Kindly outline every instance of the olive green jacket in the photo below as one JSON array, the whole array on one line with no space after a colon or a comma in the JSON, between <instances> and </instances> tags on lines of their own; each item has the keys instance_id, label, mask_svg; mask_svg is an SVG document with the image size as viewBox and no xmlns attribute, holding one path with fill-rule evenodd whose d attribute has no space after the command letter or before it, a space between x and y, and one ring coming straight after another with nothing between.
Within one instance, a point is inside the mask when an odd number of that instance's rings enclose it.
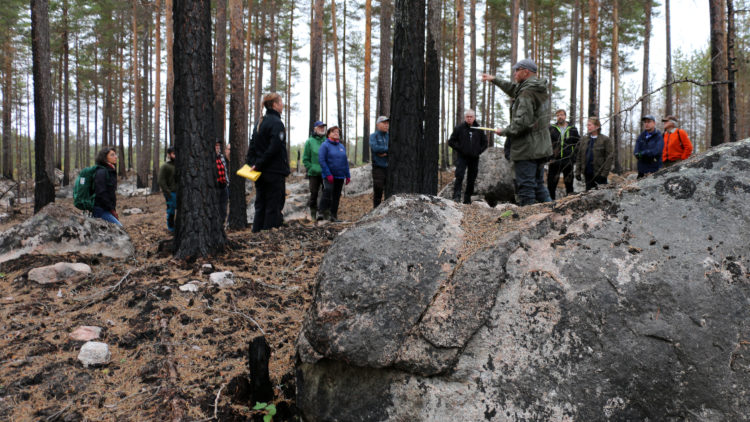
<instances>
[{"instance_id":1,"label":"olive green jacket","mask_svg":"<svg viewBox=\"0 0 750 422\"><path fill-rule=\"evenodd\" d=\"M176 192L177 188L175 165L174 161L169 160L161 165L158 176L158 183L160 188L165 195Z\"/></svg>"},{"instance_id":2,"label":"olive green jacket","mask_svg":"<svg viewBox=\"0 0 750 422\"><path fill-rule=\"evenodd\" d=\"M612 140L605 135L599 134L594 142L593 149L593 168L595 177L602 177L606 178L610 172L614 163L614 146ZM581 138L576 148L577 157L575 171L577 177L585 173L586 160L586 156L589 145L590 138L588 134Z\"/></svg>"},{"instance_id":3,"label":"olive green jacket","mask_svg":"<svg viewBox=\"0 0 750 422\"><path fill-rule=\"evenodd\" d=\"M506 149L510 143L510 157L511 161L534 160L549 157L552 153L552 145L548 128L550 116L548 101L547 81L533 76L520 83L516 83L495 78L492 82L514 99L511 109L510 124L502 130L502 135L507 136Z\"/></svg>"}]
</instances>

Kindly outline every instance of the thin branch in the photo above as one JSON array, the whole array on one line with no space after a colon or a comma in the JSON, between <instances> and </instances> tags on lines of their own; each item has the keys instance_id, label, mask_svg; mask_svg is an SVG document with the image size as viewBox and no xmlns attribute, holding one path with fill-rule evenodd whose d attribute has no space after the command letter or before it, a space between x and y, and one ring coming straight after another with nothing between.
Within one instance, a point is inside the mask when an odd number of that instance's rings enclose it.
<instances>
[{"instance_id":1,"label":"thin branch","mask_svg":"<svg viewBox=\"0 0 750 422\"><path fill-rule=\"evenodd\" d=\"M90 299L90 301L85 304L77 309L78 310L86 308L98 302L105 300L110 297L113 292L117 290L124 281L128 278L132 271L133 270L128 270L126 274L115 284L93 295L79 300L82 301Z\"/></svg>"},{"instance_id":2,"label":"thin branch","mask_svg":"<svg viewBox=\"0 0 750 422\"><path fill-rule=\"evenodd\" d=\"M214 404L214 419L218 421L218 403L222 390L225 388L226 384L227 383L222 384L216 396Z\"/></svg>"},{"instance_id":3,"label":"thin branch","mask_svg":"<svg viewBox=\"0 0 750 422\"><path fill-rule=\"evenodd\" d=\"M208 305L205 305L207 309L210 309L214 311L218 311L218 312L232 315L241 316L254 324L264 336L266 334L258 322L248 315L238 311L236 311L236 306L234 311L229 311L222 309L218 308L214 308Z\"/></svg>"}]
</instances>

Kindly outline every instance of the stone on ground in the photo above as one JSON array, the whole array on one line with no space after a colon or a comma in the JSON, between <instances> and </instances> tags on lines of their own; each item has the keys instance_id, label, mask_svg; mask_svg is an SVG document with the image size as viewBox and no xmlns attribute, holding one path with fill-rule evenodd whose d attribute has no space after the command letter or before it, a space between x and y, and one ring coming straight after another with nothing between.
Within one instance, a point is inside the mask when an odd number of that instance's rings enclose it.
<instances>
[{"instance_id":1,"label":"stone on ground","mask_svg":"<svg viewBox=\"0 0 750 422\"><path fill-rule=\"evenodd\" d=\"M28 279L39 284L47 284L61 282L72 282L80 280L91 274L92 271L89 265L82 263L67 263L61 262L53 265L35 268L29 271L28 275Z\"/></svg>"},{"instance_id":2,"label":"stone on ground","mask_svg":"<svg viewBox=\"0 0 750 422\"><path fill-rule=\"evenodd\" d=\"M97 339L100 335L102 330L100 327L92 326L80 326L69 335L72 340L81 341L89 341Z\"/></svg>"},{"instance_id":3,"label":"stone on ground","mask_svg":"<svg viewBox=\"0 0 750 422\"><path fill-rule=\"evenodd\" d=\"M82 346L77 359L86 367L104 365L108 364L111 358L111 354L108 346L106 343L91 341L89 341Z\"/></svg>"}]
</instances>

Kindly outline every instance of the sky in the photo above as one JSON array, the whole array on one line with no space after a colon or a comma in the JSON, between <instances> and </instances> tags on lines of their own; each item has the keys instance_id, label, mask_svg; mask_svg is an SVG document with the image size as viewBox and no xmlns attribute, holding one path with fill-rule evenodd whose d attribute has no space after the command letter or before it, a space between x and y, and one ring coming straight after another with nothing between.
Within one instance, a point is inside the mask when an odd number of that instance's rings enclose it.
<instances>
[{"instance_id":1,"label":"sky","mask_svg":"<svg viewBox=\"0 0 750 422\"><path fill-rule=\"evenodd\" d=\"M679 49L688 52L707 48L710 35L708 1L686 0L671 0L670 7L672 30L672 54ZM297 66L300 76L293 88L297 94L293 101L298 109L291 113L291 144L303 144L308 137L307 126L309 111L308 95L310 83L309 66L306 62ZM658 16L653 17L650 60L651 80L652 89L661 86L665 80L666 52L665 9L663 3L658 9ZM637 86L638 93L641 89L642 74L640 70L643 59L643 48L625 50L639 70L621 77L625 86ZM376 86L374 82L377 76L377 57L373 57L373 71L371 75L372 84L370 127L372 131L375 126ZM556 85L563 89L563 98L569 99L569 58L563 61L563 75L558 75ZM609 84L604 82L610 76L606 72L603 76L600 95L601 115L608 115L608 107L610 95ZM309 57L309 21L300 27L308 32L299 37L300 46L297 52L302 57ZM327 116L322 119L327 122L335 122L336 114L335 96L331 93ZM479 27L476 40L481 44L484 35ZM484 8L478 7L478 21L482 22ZM335 92L335 82L329 82L329 93ZM467 54L466 77L471 77L468 73L469 65ZM361 118L359 118L359 131L363 130ZM518 51L523 51L523 39ZM478 66L481 67L481 58L478 58ZM364 18L359 22L364 27ZM467 24L467 38L470 30ZM652 110L657 115L658 110ZM350 129L351 137L354 131ZM360 88L360 102L362 97Z\"/></svg>"}]
</instances>

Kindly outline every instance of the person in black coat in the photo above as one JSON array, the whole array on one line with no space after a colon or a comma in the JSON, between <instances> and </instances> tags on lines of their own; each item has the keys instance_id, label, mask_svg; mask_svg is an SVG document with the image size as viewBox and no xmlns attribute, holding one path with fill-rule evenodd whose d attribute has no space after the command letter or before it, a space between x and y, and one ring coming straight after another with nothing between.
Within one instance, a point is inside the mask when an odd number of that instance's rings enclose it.
<instances>
[{"instance_id":1,"label":"person in black coat","mask_svg":"<svg viewBox=\"0 0 750 422\"><path fill-rule=\"evenodd\" d=\"M99 151L96 157L95 162L98 166L94 176L94 190L95 196L94 200L93 217L102 219L109 222L122 226L116 210L116 200L117 178L116 170L117 156L115 148L109 147Z\"/></svg>"},{"instance_id":2,"label":"person in black coat","mask_svg":"<svg viewBox=\"0 0 750 422\"><path fill-rule=\"evenodd\" d=\"M456 151L457 155L453 196L454 202L460 202L464 175L468 167L468 173L466 189L463 198L463 203L470 204L478 171L479 157L488 147L488 142L487 137L483 131L471 129L471 127L478 127L479 125L475 118L475 112L472 110L466 110L464 116L466 120L455 127L448 141L448 145Z\"/></svg>"},{"instance_id":3,"label":"person in black coat","mask_svg":"<svg viewBox=\"0 0 750 422\"><path fill-rule=\"evenodd\" d=\"M566 120L566 111L562 109L556 111L556 124L550 126L549 130L552 143L553 153L548 168L547 180L548 188L551 199L555 199L556 191L561 172L564 177L564 182L567 196L574 193L573 180L574 174L575 152L575 148L580 139L579 133L576 127L570 124Z\"/></svg>"},{"instance_id":4,"label":"person in black coat","mask_svg":"<svg viewBox=\"0 0 750 422\"><path fill-rule=\"evenodd\" d=\"M280 227L283 223L283 217L282 212L285 200L285 178L290 174L290 170L285 139L285 127L281 119L281 113L284 105L281 96L277 93L264 95L263 102L266 112L254 130L247 153L246 162L254 170L261 172L261 175L255 183L256 192L255 207L255 213L252 228L253 232Z\"/></svg>"}]
</instances>

